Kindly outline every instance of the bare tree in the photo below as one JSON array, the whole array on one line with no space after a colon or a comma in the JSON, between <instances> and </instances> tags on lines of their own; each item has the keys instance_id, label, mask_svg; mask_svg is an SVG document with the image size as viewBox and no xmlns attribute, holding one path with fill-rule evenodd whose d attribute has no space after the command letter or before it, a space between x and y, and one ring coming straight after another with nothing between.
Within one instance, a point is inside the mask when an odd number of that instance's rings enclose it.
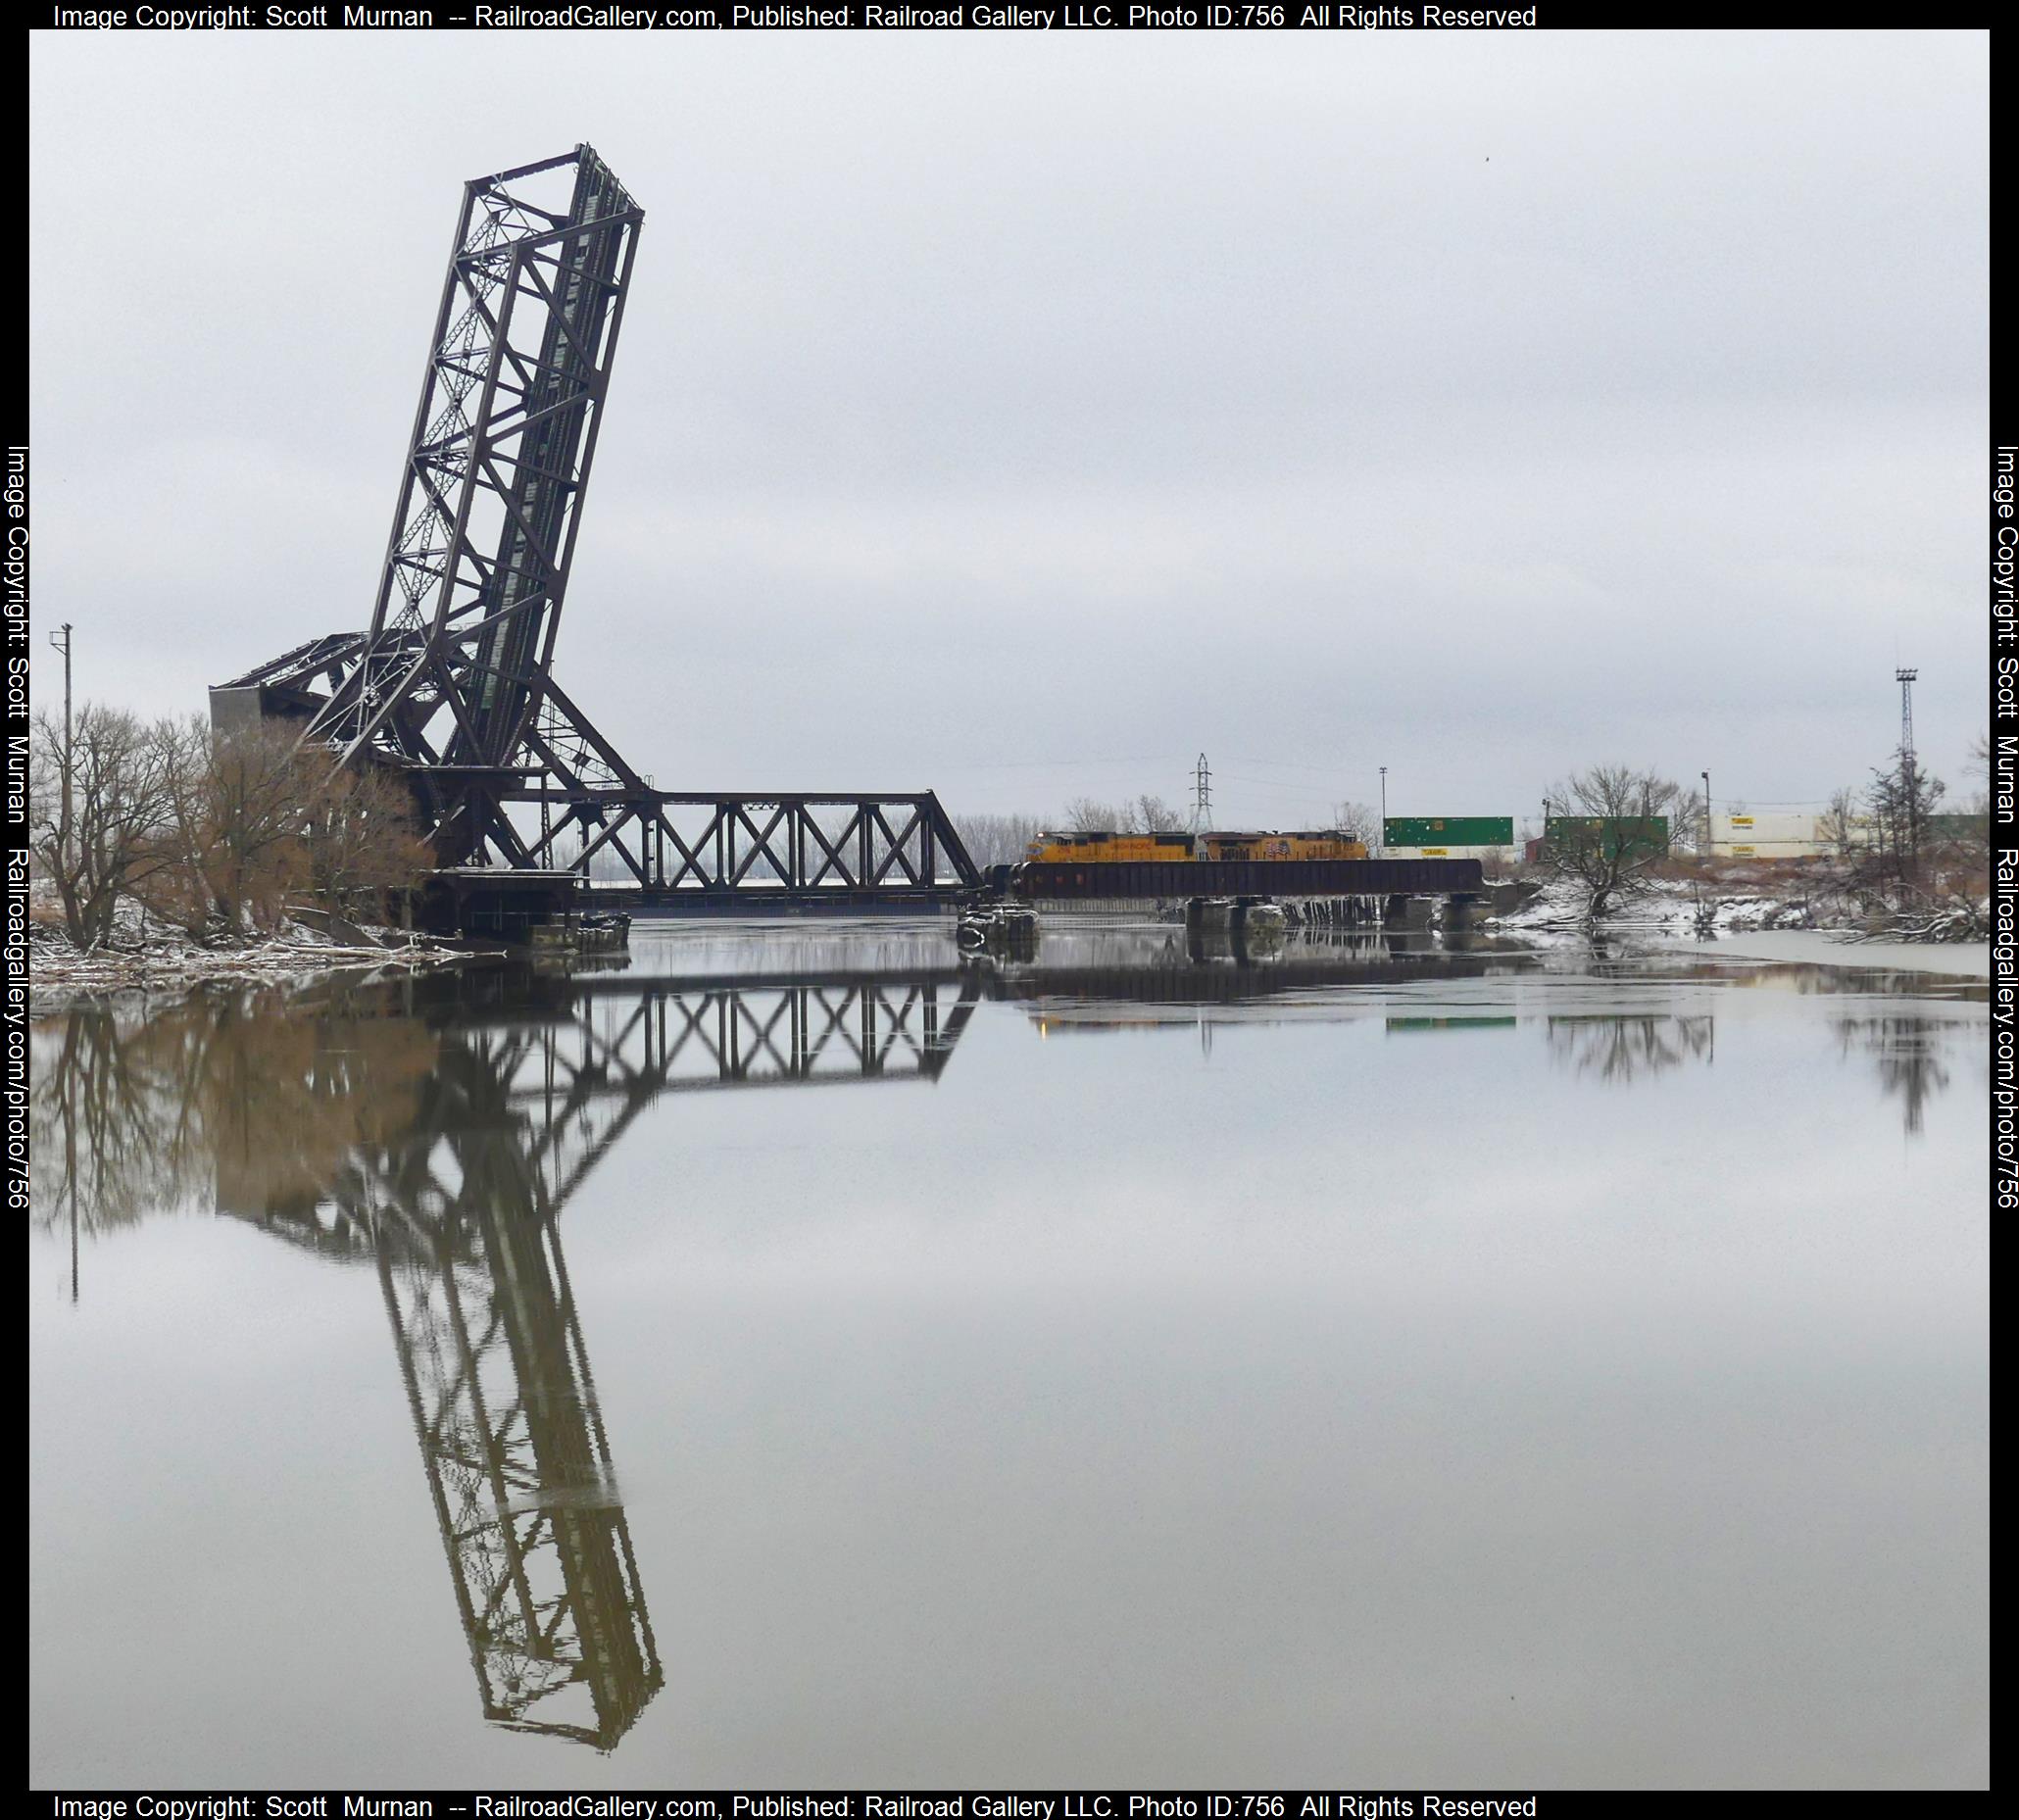
<instances>
[{"instance_id":1,"label":"bare tree","mask_svg":"<svg viewBox=\"0 0 2019 1820\"><path fill-rule=\"evenodd\" d=\"M1189 825L1188 814L1155 794L1143 793L1117 806L1083 797L1073 799L1066 807L1063 825L1076 832L1104 832L1135 834L1184 831Z\"/></svg>"},{"instance_id":2,"label":"bare tree","mask_svg":"<svg viewBox=\"0 0 2019 1820\"><path fill-rule=\"evenodd\" d=\"M1360 842L1371 848L1381 845L1378 812L1366 804L1354 801L1343 801L1334 805L1330 812L1330 826L1349 839Z\"/></svg>"},{"instance_id":3,"label":"bare tree","mask_svg":"<svg viewBox=\"0 0 2019 1820\"><path fill-rule=\"evenodd\" d=\"M1966 756L1965 774L1976 777L1979 786L1973 793L1968 806L1968 812L1982 817L1990 814L1989 780L1991 755L1988 733L1981 732L1972 741Z\"/></svg>"},{"instance_id":4,"label":"bare tree","mask_svg":"<svg viewBox=\"0 0 2019 1820\"><path fill-rule=\"evenodd\" d=\"M1600 764L1572 775L1547 793L1548 817L1540 861L1550 872L1578 884L1587 896L1587 914L1595 920L1605 915L1619 899L1647 890L1651 871L1668 858L1673 817L1687 811L1693 800L1676 784L1651 771L1622 764Z\"/></svg>"},{"instance_id":5,"label":"bare tree","mask_svg":"<svg viewBox=\"0 0 2019 1820\"><path fill-rule=\"evenodd\" d=\"M1065 815L1066 825L1076 832L1113 832L1122 829L1124 818L1112 806L1082 797L1073 799L1066 807Z\"/></svg>"},{"instance_id":6,"label":"bare tree","mask_svg":"<svg viewBox=\"0 0 2019 1820\"><path fill-rule=\"evenodd\" d=\"M68 742L62 722L45 713L35 715L30 787L30 848L57 892L70 940L82 949L109 938L118 909L169 863L172 851L163 844L172 825L172 748L130 713L88 702L74 714Z\"/></svg>"},{"instance_id":7,"label":"bare tree","mask_svg":"<svg viewBox=\"0 0 2019 1820\"><path fill-rule=\"evenodd\" d=\"M1842 788L1833 793L1825 810L1817 818L1816 830L1819 843L1839 859L1850 856L1859 845L1862 820L1856 794L1848 788Z\"/></svg>"},{"instance_id":8,"label":"bare tree","mask_svg":"<svg viewBox=\"0 0 2019 1820\"><path fill-rule=\"evenodd\" d=\"M1872 781L1864 791L1864 805L1871 821L1874 856L1881 870L1909 887L1918 884L1921 850L1929 832L1929 821L1945 790L1944 782L1920 765L1917 760L1903 750L1896 752L1888 768L1874 769Z\"/></svg>"},{"instance_id":9,"label":"bare tree","mask_svg":"<svg viewBox=\"0 0 2019 1820\"><path fill-rule=\"evenodd\" d=\"M151 907L200 940L221 932L272 927L281 919L285 895L305 879L303 836L306 806L327 775L330 760L322 753L298 753L292 728L269 724L222 734L199 716L158 725L155 736L165 751L173 820L172 852L148 896Z\"/></svg>"},{"instance_id":10,"label":"bare tree","mask_svg":"<svg viewBox=\"0 0 2019 1820\"><path fill-rule=\"evenodd\" d=\"M1016 863L1022 861L1030 844L1045 828L1036 817L1018 814L982 814L956 816L957 829L973 861L980 867Z\"/></svg>"},{"instance_id":11,"label":"bare tree","mask_svg":"<svg viewBox=\"0 0 2019 1820\"><path fill-rule=\"evenodd\" d=\"M396 772L374 765L338 771L308 791L303 808L302 838L306 884L339 910L377 912L387 897L410 891L433 862L429 848L417 829L411 793Z\"/></svg>"},{"instance_id":12,"label":"bare tree","mask_svg":"<svg viewBox=\"0 0 2019 1820\"><path fill-rule=\"evenodd\" d=\"M1671 849L1679 847L1706 859L1711 856L1710 824L1706 800L1702 792L1696 788L1677 785L1675 801L1668 812Z\"/></svg>"},{"instance_id":13,"label":"bare tree","mask_svg":"<svg viewBox=\"0 0 2019 1820\"><path fill-rule=\"evenodd\" d=\"M1146 793L1138 796L1125 812L1128 831L1142 833L1175 832L1184 830L1188 824L1186 816L1158 796Z\"/></svg>"}]
</instances>

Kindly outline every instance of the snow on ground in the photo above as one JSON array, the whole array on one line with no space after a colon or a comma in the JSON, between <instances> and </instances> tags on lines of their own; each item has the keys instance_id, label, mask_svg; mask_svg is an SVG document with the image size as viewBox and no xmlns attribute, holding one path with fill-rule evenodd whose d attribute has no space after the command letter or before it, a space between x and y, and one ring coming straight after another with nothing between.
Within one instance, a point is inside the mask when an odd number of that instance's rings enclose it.
<instances>
[{"instance_id":1,"label":"snow on ground","mask_svg":"<svg viewBox=\"0 0 2019 1820\"><path fill-rule=\"evenodd\" d=\"M349 945L291 921L267 938L235 940L206 947L134 907L122 907L112 940L98 947L79 951L61 931L37 927L27 947L29 987L39 1005L49 998L135 991L175 995L210 981L302 984L331 972L360 969L397 974L458 963L468 958L466 951L392 930L365 929L372 945Z\"/></svg>"},{"instance_id":2,"label":"snow on ground","mask_svg":"<svg viewBox=\"0 0 2019 1820\"><path fill-rule=\"evenodd\" d=\"M1865 943L1885 936L1862 912L1843 898L1823 891L1785 895L1703 885L1692 880L1661 879L1640 894L1619 899L1601 926L1608 935L1668 940L1713 936L1720 939L1755 933L1786 931L1832 932L1837 941ZM1513 912L1487 920L1479 926L1497 933L1541 936L1589 933L1583 889L1570 881L1551 880L1536 900ZM1934 946L1931 939L1912 946Z\"/></svg>"}]
</instances>

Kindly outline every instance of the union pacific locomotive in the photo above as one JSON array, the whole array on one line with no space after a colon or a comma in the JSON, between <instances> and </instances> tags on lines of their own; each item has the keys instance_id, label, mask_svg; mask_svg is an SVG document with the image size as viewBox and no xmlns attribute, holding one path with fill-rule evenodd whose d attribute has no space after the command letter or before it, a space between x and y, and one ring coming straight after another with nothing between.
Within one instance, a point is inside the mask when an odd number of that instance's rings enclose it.
<instances>
[{"instance_id":1,"label":"union pacific locomotive","mask_svg":"<svg viewBox=\"0 0 2019 1820\"><path fill-rule=\"evenodd\" d=\"M1367 859L1367 847L1336 830L1275 832L1224 832L1209 830L1199 833L1045 832L1027 845L1026 861L1058 863L1116 863L1152 861L1327 861Z\"/></svg>"}]
</instances>

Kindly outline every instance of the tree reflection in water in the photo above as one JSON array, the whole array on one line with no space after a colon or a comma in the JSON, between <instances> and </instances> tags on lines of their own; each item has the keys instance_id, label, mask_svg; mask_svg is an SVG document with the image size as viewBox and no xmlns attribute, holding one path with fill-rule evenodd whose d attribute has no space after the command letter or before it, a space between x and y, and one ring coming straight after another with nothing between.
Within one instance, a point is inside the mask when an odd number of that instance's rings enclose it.
<instances>
[{"instance_id":1,"label":"tree reflection in water","mask_svg":"<svg viewBox=\"0 0 2019 1820\"><path fill-rule=\"evenodd\" d=\"M1550 1016L1545 1036L1553 1058L1579 1075L1618 1084L1672 1070L1692 1061L1711 1065L1715 1058L1714 1016L1648 1013ZM1950 1019L1908 1012L1834 1019L1830 1026L1845 1058L1861 1052L1873 1058L1884 1093L1900 1099L1903 1128L1908 1135L1922 1134L1928 1102L1948 1087L1950 1076L1945 1054L1964 1026Z\"/></svg>"},{"instance_id":2,"label":"tree reflection in water","mask_svg":"<svg viewBox=\"0 0 2019 1820\"><path fill-rule=\"evenodd\" d=\"M115 1228L166 1210L210 1210L225 1200L277 1206L316 1202L354 1146L413 1121L421 1086L435 1065L439 1039L419 1019L387 1017L382 1001L361 1006L337 997L307 1016L283 1015L279 994L197 996L143 1016L86 1004L34 1026L30 1110L32 1205L45 1227L74 1214L85 1233Z\"/></svg>"},{"instance_id":3,"label":"tree reflection in water","mask_svg":"<svg viewBox=\"0 0 2019 1820\"><path fill-rule=\"evenodd\" d=\"M1694 1015L1662 1014L1591 1014L1548 1017L1545 1037L1553 1058L1577 1074L1611 1082L1623 1082L1680 1067L1687 1061L1699 1060L1708 1065L1714 1058L1714 1018L1708 1013Z\"/></svg>"},{"instance_id":4,"label":"tree reflection in water","mask_svg":"<svg viewBox=\"0 0 2019 1820\"><path fill-rule=\"evenodd\" d=\"M1956 1039L1957 1025L1945 1020L1910 1013L1836 1019L1833 1025L1843 1056L1860 1050L1876 1058L1879 1078L1886 1095L1900 1099L1903 1128L1910 1136L1922 1133L1927 1103L1949 1085L1949 1073L1942 1052Z\"/></svg>"}]
</instances>

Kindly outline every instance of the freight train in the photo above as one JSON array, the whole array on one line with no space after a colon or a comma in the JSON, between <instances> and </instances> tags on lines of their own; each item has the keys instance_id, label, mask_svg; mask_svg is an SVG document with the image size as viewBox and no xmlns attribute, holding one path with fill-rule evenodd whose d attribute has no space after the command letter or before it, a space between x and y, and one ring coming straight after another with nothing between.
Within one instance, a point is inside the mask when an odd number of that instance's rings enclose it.
<instances>
[{"instance_id":1,"label":"freight train","mask_svg":"<svg viewBox=\"0 0 2019 1820\"><path fill-rule=\"evenodd\" d=\"M1206 832L1119 833L1111 831L1044 832L1028 844L1025 855L1026 862L1106 864L1149 861L1316 861L1366 860L1366 845L1337 830L1267 832Z\"/></svg>"}]
</instances>

